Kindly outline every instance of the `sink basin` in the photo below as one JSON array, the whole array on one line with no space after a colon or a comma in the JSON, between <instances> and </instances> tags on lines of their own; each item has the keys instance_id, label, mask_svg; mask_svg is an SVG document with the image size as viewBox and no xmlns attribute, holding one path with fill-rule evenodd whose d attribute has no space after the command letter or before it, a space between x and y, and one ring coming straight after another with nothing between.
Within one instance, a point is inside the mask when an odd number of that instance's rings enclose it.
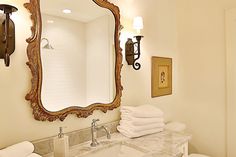
<instances>
[{"instance_id":1,"label":"sink basin","mask_svg":"<svg viewBox=\"0 0 236 157\"><path fill-rule=\"evenodd\" d=\"M82 157L115 157L143 157L146 152L146 151L129 144L124 143L120 142L122 143L117 143L104 148L99 149L95 151L93 151L85 155L81 156Z\"/></svg>"}]
</instances>

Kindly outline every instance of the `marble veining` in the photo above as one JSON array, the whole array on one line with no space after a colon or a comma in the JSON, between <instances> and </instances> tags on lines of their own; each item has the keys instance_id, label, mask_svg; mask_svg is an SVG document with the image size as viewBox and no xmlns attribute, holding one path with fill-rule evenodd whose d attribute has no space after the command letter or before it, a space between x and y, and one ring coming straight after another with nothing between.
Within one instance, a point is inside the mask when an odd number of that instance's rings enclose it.
<instances>
[{"instance_id":1,"label":"marble veining","mask_svg":"<svg viewBox=\"0 0 236 157\"><path fill-rule=\"evenodd\" d=\"M145 153L144 157L177 157L178 151L178 147L187 142L191 137L190 135L186 134L167 131L162 132L133 139L129 139L125 137L119 133L114 133L113 132L112 137L109 141L104 137L99 138L98 140L101 144L94 148L89 146L91 141L90 141L71 147L70 148L70 153L69 157L83 157L83 156L88 154L93 153L93 154L103 149L105 149L113 146L118 143L122 143L134 148L134 149L139 150ZM53 157L52 153L48 154L43 157Z\"/></svg>"}]
</instances>

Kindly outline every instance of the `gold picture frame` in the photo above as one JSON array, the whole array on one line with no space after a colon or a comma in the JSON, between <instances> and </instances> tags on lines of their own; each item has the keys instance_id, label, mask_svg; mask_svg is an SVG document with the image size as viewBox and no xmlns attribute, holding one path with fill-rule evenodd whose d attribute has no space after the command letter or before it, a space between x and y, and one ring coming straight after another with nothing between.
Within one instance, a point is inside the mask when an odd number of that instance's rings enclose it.
<instances>
[{"instance_id":1,"label":"gold picture frame","mask_svg":"<svg viewBox=\"0 0 236 157\"><path fill-rule=\"evenodd\" d=\"M151 92L152 98L167 95L171 95L172 93L172 58L160 57L153 56L152 59L152 79Z\"/></svg>"}]
</instances>

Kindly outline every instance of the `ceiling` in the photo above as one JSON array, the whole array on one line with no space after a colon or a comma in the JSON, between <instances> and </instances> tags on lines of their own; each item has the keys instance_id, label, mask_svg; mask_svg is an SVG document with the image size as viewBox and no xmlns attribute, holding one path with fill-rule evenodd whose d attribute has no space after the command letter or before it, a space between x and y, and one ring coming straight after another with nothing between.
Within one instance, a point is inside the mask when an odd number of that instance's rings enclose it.
<instances>
[{"instance_id":1,"label":"ceiling","mask_svg":"<svg viewBox=\"0 0 236 157\"><path fill-rule=\"evenodd\" d=\"M88 22L93 20L97 18L108 14L113 14L108 10L100 7L91 0L41 0L40 2L41 12L45 14L61 17L79 21L84 22ZM73 12L70 14L66 14L62 12L65 9L69 9Z\"/></svg>"}]
</instances>

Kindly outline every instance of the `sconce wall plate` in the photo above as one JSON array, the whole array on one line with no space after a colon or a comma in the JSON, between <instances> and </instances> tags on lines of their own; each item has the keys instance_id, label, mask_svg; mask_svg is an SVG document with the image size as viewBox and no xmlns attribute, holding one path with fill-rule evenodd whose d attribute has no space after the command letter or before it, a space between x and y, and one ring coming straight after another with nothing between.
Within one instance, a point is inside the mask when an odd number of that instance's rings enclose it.
<instances>
[{"instance_id":1,"label":"sconce wall plate","mask_svg":"<svg viewBox=\"0 0 236 157\"><path fill-rule=\"evenodd\" d=\"M128 64L129 65L133 65L134 63L134 53L133 55L134 49L134 43L131 38L128 38L128 39L125 46L125 52L126 60Z\"/></svg>"},{"instance_id":2,"label":"sconce wall plate","mask_svg":"<svg viewBox=\"0 0 236 157\"><path fill-rule=\"evenodd\" d=\"M15 50L15 27L14 22L10 19L10 15L12 12L16 12L18 10L16 7L9 5L4 4L0 4L0 10L2 10L4 12L5 16L0 16L0 59L4 59L6 67L10 65L10 56Z\"/></svg>"},{"instance_id":3,"label":"sconce wall plate","mask_svg":"<svg viewBox=\"0 0 236 157\"><path fill-rule=\"evenodd\" d=\"M139 70L141 68L141 64L137 62L136 62L140 57L140 42L143 37L144 36L135 36L136 40L136 42L132 42L134 41L130 38L129 37L125 45L125 52L126 60L128 64L128 65L132 65L135 70Z\"/></svg>"}]
</instances>

